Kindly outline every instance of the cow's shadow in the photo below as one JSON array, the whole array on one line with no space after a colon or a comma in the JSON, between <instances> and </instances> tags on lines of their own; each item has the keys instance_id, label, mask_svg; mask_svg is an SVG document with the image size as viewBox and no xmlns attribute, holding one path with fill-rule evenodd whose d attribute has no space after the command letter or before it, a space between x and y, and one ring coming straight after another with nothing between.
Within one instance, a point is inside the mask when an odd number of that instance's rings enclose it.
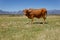
<instances>
[{"instance_id":1,"label":"cow's shadow","mask_svg":"<svg viewBox=\"0 0 60 40\"><path fill-rule=\"evenodd\" d=\"M47 22L43 23L45 22L33 22L33 24L49 24ZM32 23L28 23L26 24L30 24Z\"/></svg>"},{"instance_id":2,"label":"cow's shadow","mask_svg":"<svg viewBox=\"0 0 60 40\"><path fill-rule=\"evenodd\" d=\"M33 22L33 24L47 24L47 22L43 23L45 22Z\"/></svg>"}]
</instances>

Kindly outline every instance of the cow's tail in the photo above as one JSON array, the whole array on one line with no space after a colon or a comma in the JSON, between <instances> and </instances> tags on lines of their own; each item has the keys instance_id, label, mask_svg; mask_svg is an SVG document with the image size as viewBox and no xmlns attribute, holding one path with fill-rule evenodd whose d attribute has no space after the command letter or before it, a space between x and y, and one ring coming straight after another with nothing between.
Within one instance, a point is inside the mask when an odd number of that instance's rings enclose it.
<instances>
[{"instance_id":1,"label":"cow's tail","mask_svg":"<svg viewBox=\"0 0 60 40\"><path fill-rule=\"evenodd\" d=\"M47 10L45 9L46 10L42 10L42 13L46 15L47 15Z\"/></svg>"},{"instance_id":2,"label":"cow's tail","mask_svg":"<svg viewBox=\"0 0 60 40\"><path fill-rule=\"evenodd\" d=\"M47 15L47 10L45 9L42 10L42 14L46 19Z\"/></svg>"},{"instance_id":3,"label":"cow's tail","mask_svg":"<svg viewBox=\"0 0 60 40\"><path fill-rule=\"evenodd\" d=\"M45 13L45 17L47 20L47 9Z\"/></svg>"},{"instance_id":4,"label":"cow's tail","mask_svg":"<svg viewBox=\"0 0 60 40\"><path fill-rule=\"evenodd\" d=\"M46 9L45 15L47 16L47 11Z\"/></svg>"}]
</instances>

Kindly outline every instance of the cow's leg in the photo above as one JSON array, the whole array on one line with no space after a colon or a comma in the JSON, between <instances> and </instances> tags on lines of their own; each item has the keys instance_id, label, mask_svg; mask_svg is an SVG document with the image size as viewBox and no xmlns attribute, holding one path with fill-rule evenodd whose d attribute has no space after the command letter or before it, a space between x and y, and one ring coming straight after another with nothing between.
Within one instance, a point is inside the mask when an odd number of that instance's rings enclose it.
<instances>
[{"instance_id":1,"label":"cow's leg","mask_svg":"<svg viewBox=\"0 0 60 40\"><path fill-rule=\"evenodd\" d=\"M44 21L43 24L47 23L46 22L46 17L43 17Z\"/></svg>"},{"instance_id":2,"label":"cow's leg","mask_svg":"<svg viewBox=\"0 0 60 40\"><path fill-rule=\"evenodd\" d=\"M33 24L33 17L31 20L31 24Z\"/></svg>"},{"instance_id":3,"label":"cow's leg","mask_svg":"<svg viewBox=\"0 0 60 40\"><path fill-rule=\"evenodd\" d=\"M33 24L33 22L34 16L32 14L31 19L31 24Z\"/></svg>"}]
</instances>

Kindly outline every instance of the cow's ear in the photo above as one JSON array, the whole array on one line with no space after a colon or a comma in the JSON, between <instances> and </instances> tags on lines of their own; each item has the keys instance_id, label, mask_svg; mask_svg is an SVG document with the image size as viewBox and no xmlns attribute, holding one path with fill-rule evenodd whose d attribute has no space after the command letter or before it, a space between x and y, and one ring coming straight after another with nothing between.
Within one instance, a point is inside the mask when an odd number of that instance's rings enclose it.
<instances>
[{"instance_id":1,"label":"cow's ear","mask_svg":"<svg viewBox=\"0 0 60 40\"><path fill-rule=\"evenodd\" d=\"M25 10L25 13L29 13L29 10Z\"/></svg>"},{"instance_id":2,"label":"cow's ear","mask_svg":"<svg viewBox=\"0 0 60 40\"><path fill-rule=\"evenodd\" d=\"M27 13L28 11L29 10L25 9L24 12Z\"/></svg>"}]
</instances>

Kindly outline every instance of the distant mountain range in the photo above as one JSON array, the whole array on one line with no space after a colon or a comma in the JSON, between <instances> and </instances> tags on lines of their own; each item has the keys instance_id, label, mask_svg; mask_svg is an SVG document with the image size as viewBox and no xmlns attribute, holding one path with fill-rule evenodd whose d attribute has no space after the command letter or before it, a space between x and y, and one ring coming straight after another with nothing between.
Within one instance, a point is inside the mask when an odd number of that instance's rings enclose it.
<instances>
[{"instance_id":1,"label":"distant mountain range","mask_svg":"<svg viewBox=\"0 0 60 40\"><path fill-rule=\"evenodd\" d=\"M60 10L48 10L48 14L60 14Z\"/></svg>"},{"instance_id":2,"label":"distant mountain range","mask_svg":"<svg viewBox=\"0 0 60 40\"><path fill-rule=\"evenodd\" d=\"M19 14L23 15L23 11L21 11L21 10L17 12L18 11L14 11L12 12L0 10L0 14Z\"/></svg>"},{"instance_id":3,"label":"distant mountain range","mask_svg":"<svg viewBox=\"0 0 60 40\"><path fill-rule=\"evenodd\" d=\"M0 14L18 14L23 15L23 11L21 10L12 12L0 10ZM60 10L49 10L48 9L47 14L60 14Z\"/></svg>"}]
</instances>

